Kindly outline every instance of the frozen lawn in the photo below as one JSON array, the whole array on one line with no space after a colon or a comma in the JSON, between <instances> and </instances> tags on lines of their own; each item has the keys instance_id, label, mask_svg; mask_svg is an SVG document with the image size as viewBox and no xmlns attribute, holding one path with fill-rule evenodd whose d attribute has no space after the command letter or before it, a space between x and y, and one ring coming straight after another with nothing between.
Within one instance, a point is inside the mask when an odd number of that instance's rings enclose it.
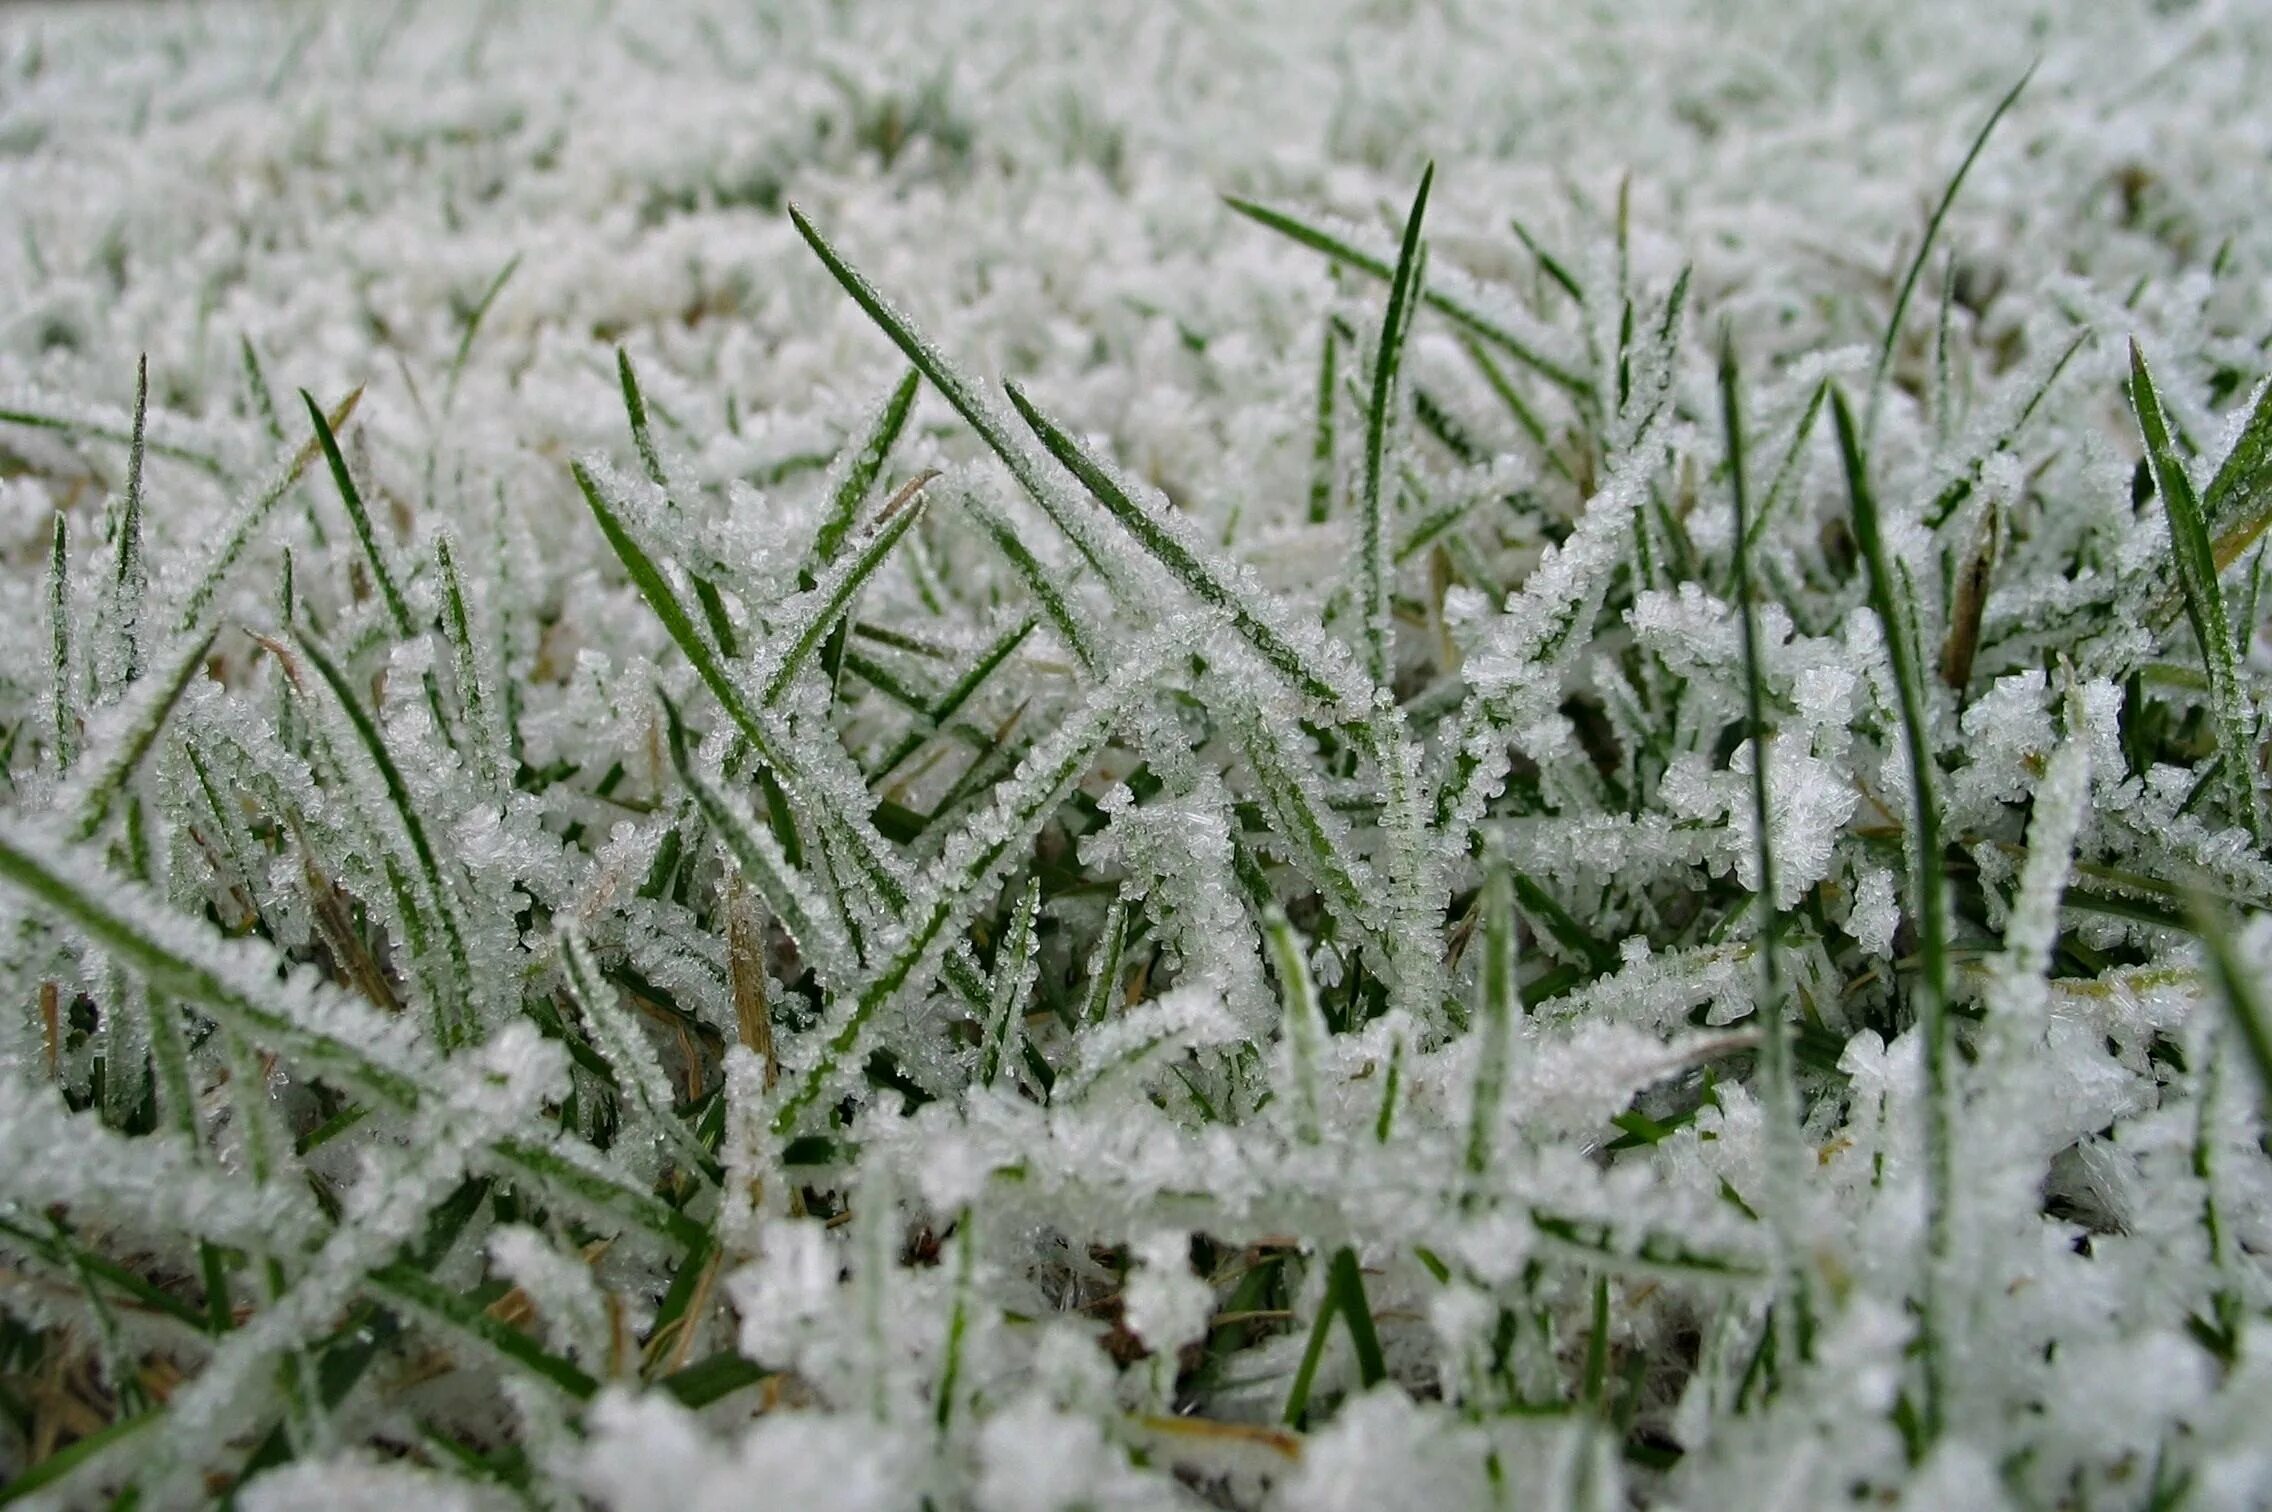
<instances>
[{"instance_id":1,"label":"frozen lawn","mask_svg":"<svg viewBox=\"0 0 2272 1512\"><path fill-rule=\"evenodd\" d=\"M2272 495L2272 9L2257 0L1849 0L660 3L405 3L0 9L0 1056L0 1488L75 1505L787 1508L2232 1508L2272 1506L2272 980L2260 596Z\"/></svg>"}]
</instances>

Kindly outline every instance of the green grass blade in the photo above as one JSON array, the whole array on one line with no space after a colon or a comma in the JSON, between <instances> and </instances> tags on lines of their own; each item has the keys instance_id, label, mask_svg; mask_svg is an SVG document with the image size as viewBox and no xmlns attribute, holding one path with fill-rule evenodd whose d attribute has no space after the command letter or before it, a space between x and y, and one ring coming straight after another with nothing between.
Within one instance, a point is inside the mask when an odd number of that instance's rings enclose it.
<instances>
[{"instance_id":1,"label":"green grass blade","mask_svg":"<svg viewBox=\"0 0 2272 1512\"><path fill-rule=\"evenodd\" d=\"M1336 423L1339 381L1337 375L1339 339L1334 318L1324 321L1316 396L1312 468L1308 519L1313 523L1322 523L1330 517L1336 478Z\"/></svg>"},{"instance_id":2,"label":"green grass blade","mask_svg":"<svg viewBox=\"0 0 2272 1512\"><path fill-rule=\"evenodd\" d=\"M2237 441L2220 465L2202 499L2203 513L2215 539L2213 559L2219 573L2232 565L2257 540L2272 521L2272 383L2265 384Z\"/></svg>"},{"instance_id":3,"label":"green grass blade","mask_svg":"<svg viewBox=\"0 0 2272 1512\"><path fill-rule=\"evenodd\" d=\"M1296 645L1257 586L1239 580L1235 570L1208 560L1209 552L1184 521L1140 504L1110 470L1035 406L1015 384L1007 386L1011 401L1051 454L1072 473L1141 546L1203 602L1226 611L1268 665L1298 693L1348 718L1362 718L1370 702L1319 653Z\"/></svg>"},{"instance_id":4,"label":"green grass blade","mask_svg":"<svg viewBox=\"0 0 2272 1512\"><path fill-rule=\"evenodd\" d=\"M1287 1048L1293 1084L1291 1092L1296 1138L1313 1145L1322 1139L1322 1094L1320 1080L1327 1030L1301 942L1284 913L1272 905L1263 915L1262 931L1278 983L1283 1008L1282 1031Z\"/></svg>"},{"instance_id":5,"label":"green grass blade","mask_svg":"<svg viewBox=\"0 0 2272 1512\"><path fill-rule=\"evenodd\" d=\"M178 639L203 628L221 590L277 504L323 452L319 438L311 438L280 458L261 484L236 511L229 528L198 573L175 618L171 634ZM351 422L365 390L358 386L325 416L328 429L335 437Z\"/></svg>"},{"instance_id":6,"label":"green grass blade","mask_svg":"<svg viewBox=\"0 0 2272 1512\"><path fill-rule=\"evenodd\" d=\"M789 645L767 677L760 698L768 706L780 701L799 671L848 610L855 597L925 511L920 489L938 474L929 471L912 480L895 495L881 520L851 554L832 565L810 593L808 605L777 628L777 634L788 637Z\"/></svg>"},{"instance_id":7,"label":"green grass blade","mask_svg":"<svg viewBox=\"0 0 2272 1512\"><path fill-rule=\"evenodd\" d=\"M43 408L35 401L21 401L11 404L0 400L0 422L57 432L72 437L87 437L131 446L133 431L131 420L124 425L90 416L68 416ZM190 465L217 478L226 478L229 470L218 456L200 448L162 440L149 440L146 446L149 452Z\"/></svg>"},{"instance_id":8,"label":"green grass blade","mask_svg":"<svg viewBox=\"0 0 2272 1512\"><path fill-rule=\"evenodd\" d=\"M2272 1009L2266 1005L2254 973L2235 950L2227 918L2215 904L2196 898L2192 908L2194 931L2200 940L2235 1031L2257 1081L2259 1096L2272 1107Z\"/></svg>"},{"instance_id":9,"label":"green grass blade","mask_svg":"<svg viewBox=\"0 0 2272 1512\"><path fill-rule=\"evenodd\" d=\"M1128 705L1180 638L1169 634L1128 657L1120 671L1019 764L1017 774L996 789L992 803L952 838L923 894L903 911L903 934L897 947L840 1015L822 1045L819 1059L778 1107L773 1125L776 1134L791 1134L855 1055L877 1010L925 976L930 963L942 959L956 934L970 922L992 885L1060 803L1104 745Z\"/></svg>"},{"instance_id":10,"label":"green grass blade","mask_svg":"<svg viewBox=\"0 0 2272 1512\"><path fill-rule=\"evenodd\" d=\"M1476 906L1481 922L1481 957L1476 974L1476 1019L1479 1036L1474 1087L1465 1158L1466 1170L1472 1178L1487 1175L1493 1163L1498 1130L1504 1117L1504 1090L1513 1040L1513 1025L1522 1008L1517 977L1517 928L1511 867L1495 854L1486 861L1484 886Z\"/></svg>"},{"instance_id":11,"label":"green grass blade","mask_svg":"<svg viewBox=\"0 0 2272 1512\"><path fill-rule=\"evenodd\" d=\"M1718 375L1733 508L1733 580L1742 638L1747 733L1752 753L1750 790L1757 875L1754 895L1760 915L1758 942L1761 995L1756 1016L1762 1033L1761 1072L1766 1110L1774 1125L1770 1147L1774 1170L1772 1209L1783 1234L1795 1321L1777 1332L1778 1344L1790 1346L1790 1359L1805 1360L1812 1352L1812 1307L1793 1223L1802 1168L1803 1132L1780 955L1785 919L1780 897L1773 840L1769 735L1766 686L1750 557L1749 501L1739 377L1732 333L1723 331ZM1924 863L1937 870L1937 854Z\"/></svg>"},{"instance_id":12,"label":"green grass blade","mask_svg":"<svg viewBox=\"0 0 2272 1512\"><path fill-rule=\"evenodd\" d=\"M1743 548L1747 553L1756 551L1768 528L1799 476L1807 442L1829 392L1830 385L1826 380L1814 389L1802 414L1768 491L1743 540Z\"/></svg>"},{"instance_id":13,"label":"green grass blade","mask_svg":"<svg viewBox=\"0 0 2272 1512\"><path fill-rule=\"evenodd\" d=\"M922 374L919 368L911 368L890 393L857 446L840 458L841 471L829 493L829 502L813 541L805 569L816 574L833 562L882 470L883 464L904 428L920 386Z\"/></svg>"},{"instance_id":14,"label":"green grass blade","mask_svg":"<svg viewBox=\"0 0 2272 1512\"><path fill-rule=\"evenodd\" d=\"M578 1403L596 1395L600 1384L571 1361L551 1353L529 1335L501 1321L471 1303L462 1292L442 1284L411 1265L396 1262L370 1273L369 1288L393 1305L406 1307L415 1315L482 1346L486 1352L525 1371Z\"/></svg>"},{"instance_id":15,"label":"green grass blade","mask_svg":"<svg viewBox=\"0 0 2272 1512\"><path fill-rule=\"evenodd\" d=\"M1089 963L1089 984L1081 1005L1076 1028L1101 1024L1111 1015L1121 988L1122 960L1129 931L1129 911L1124 901L1117 897L1109 906Z\"/></svg>"},{"instance_id":16,"label":"green grass blade","mask_svg":"<svg viewBox=\"0 0 2272 1512\"><path fill-rule=\"evenodd\" d=\"M118 522L110 586L109 631L117 640L115 672L121 685L135 681L142 669L141 625L148 588L143 541L143 485L148 387L148 359L145 353L138 359L137 382L123 509Z\"/></svg>"},{"instance_id":17,"label":"green grass blade","mask_svg":"<svg viewBox=\"0 0 2272 1512\"><path fill-rule=\"evenodd\" d=\"M72 618L69 573L69 518L59 510L53 516L50 556L45 594L49 624L49 717L54 760L59 773L69 773L76 758L79 733L73 671Z\"/></svg>"},{"instance_id":18,"label":"green grass blade","mask_svg":"<svg viewBox=\"0 0 2272 1512\"><path fill-rule=\"evenodd\" d=\"M1364 469L1360 502L1359 577L1364 596L1363 625L1367 665L1377 686L1388 687L1392 681L1392 629L1389 602L1393 566L1388 553L1386 510L1382 485L1383 460L1409 305L1416 292L1421 229L1434 172L1432 162L1424 171L1405 224L1373 366L1364 453Z\"/></svg>"},{"instance_id":19,"label":"green grass blade","mask_svg":"<svg viewBox=\"0 0 2272 1512\"><path fill-rule=\"evenodd\" d=\"M482 647L473 627L452 533L445 529L436 535L434 548L442 611L441 625L450 653L454 679L478 778L493 791L508 786L511 776L510 742L495 701L495 686L483 659Z\"/></svg>"},{"instance_id":20,"label":"green grass blade","mask_svg":"<svg viewBox=\"0 0 2272 1512\"><path fill-rule=\"evenodd\" d=\"M442 410L445 417L454 411L455 398L473 346L489 312L522 263L522 254L514 253L491 280L468 313L449 367Z\"/></svg>"},{"instance_id":21,"label":"green grass blade","mask_svg":"<svg viewBox=\"0 0 2272 1512\"><path fill-rule=\"evenodd\" d=\"M1040 899L1039 878L1029 878L1006 933L1000 942L991 982L989 1017L985 1026L976 1078L981 1086L992 1086L1003 1066L1013 1061L1022 1035L1022 1007L1037 972L1034 952L1037 944L1035 925Z\"/></svg>"},{"instance_id":22,"label":"green grass blade","mask_svg":"<svg viewBox=\"0 0 2272 1512\"><path fill-rule=\"evenodd\" d=\"M681 510L650 429L647 404L626 350L619 345L616 351L619 382L634 445L648 479L662 494L674 519ZM737 639L723 599L710 579L689 569L688 576L710 633L721 653L731 660L741 655Z\"/></svg>"},{"instance_id":23,"label":"green grass blade","mask_svg":"<svg viewBox=\"0 0 2272 1512\"><path fill-rule=\"evenodd\" d=\"M0 1487L0 1507L21 1500L57 1484L83 1467L135 1437L164 1418L164 1409L156 1408L116 1420L76 1440L33 1465L27 1467L4 1487Z\"/></svg>"},{"instance_id":24,"label":"green grass blade","mask_svg":"<svg viewBox=\"0 0 2272 1512\"><path fill-rule=\"evenodd\" d=\"M1465 302L1436 290L1421 296L1427 306L1575 396L1590 396L1594 388L1586 379L1555 362ZM1330 233L1280 211L1234 196L1223 196L1228 208L1340 264L1386 282L1394 277L1391 264L1367 254Z\"/></svg>"},{"instance_id":25,"label":"green grass blade","mask_svg":"<svg viewBox=\"0 0 2272 1512\"><path fill-rule=\"evenodd\" d=\"M153 991L191 1003L217 1021L306 1063L307 1067L401 1110L416 1109L421 1095L417 1074L374 1059L372 1051L398 1039L368 1007L332 989L287 988L275 980L273 956L232 945L208 925L181 920L155 894L111 875L88 871L66 850L17 824L0 825L0 878L38 906L70 924L143 977Z\"/></svg>"},{"instance_id":26,"label":"green grass blade","mask_svg":"<svg viewBox=\"0 0 2272 1512\"><path fill-rule=\"evenodd\" d=\"M276 407L273 395L256 351L248 336L240 334L240 362L245 375L247 391L264 430L272 444L282 446L286 438Z\"/></svg>"},{"instance_id":27,"label":"green grass blade","mask_svg":"<svg viewBox=\"0 0 2272 1512\"><path fill-rule=\"evenodd\" d=\"M1106 553L1101 551L1088 524L1077 516L1073 501L1050 486L1031 451L1021 445L996 408L970 380L953 367L937 349L819 234L797 207L788 208L795 227L834 278L1007 467L1023 489L1045 511L1092 568L1109 582L1115 581Z\"/></svg>"},{"instance_id":28,"label":"green grass blade","mask_svg":"<svg viewBox=\"0 0 2272 1512\"><path fill-rule=\"evenodd\" d=\"M665 716L670 759L681 783L745 877L780 922L825 986L848 984L857 966L857 955L832 918L812 896L771 832L739 802L697 769L679 710L658 691Z\"/></svg>"},{"instance_id":29,"label":"green grass blade","mask_svg":"<svg viewBox=\"0 0 2272 1512\"><path fill-rule=\"evenodd\" d=\"M1524 873L1517 871L1512 874L1512 894L1523 912L1581 961L1589 972L1597 975L1615 971L1621 962L1617 949L1599 938L1576 919L1553 895Z\"/></svg>"},{"instance_id":30,"label":"green grass blade","mask_svg":"<svg viewBox=\"0 0 2272 1512\"><path fill-rule=\"evenodd\" d=\"M418 866L429 906L446 943L449 967L435 1005L437 1042L445 1051L480 1037L479 1017L471 997L473 973L461 921L458 894L445 873L408 785L377 724L342 669L312 635L296 628L292 633L292 646L313 668L380 781L387 802Z\"/></svg>"},{"instance_id":31,"label":"green grass blade","mask_svg":"<svg viewBox=\"0 0 2272 1512\"><path fill-rule=\"evenodd\" d=\"M1910 615L1887 550L1854 418L1842 392L1833 388L1831 405L1852 506L1854 531L1867 565L1871 605L1881 624L1896 688L1912 787L1912 844L1910 849L1923 980L1915 1011L1923 1038L1925 1078L1927 1241L1921 1334L1925 1395L1923 1419L1926 1441L1937 1440L1945 1421L1947 1344L1942 1294L1952 1241L1950 1205L1954 1182L1951 1118L1952 1052L1948 1021L1950 978L1946 878L1937 785L1938 766L1932 751L1922 673L1915 663Z\"/></svg>"},{"instance_id":32,"label":"green grass blade","mask_svg":"<svg viewBox=\"0 0 2272 1512\"><path fill-rule=\"evenodd\" d=\"M300 391L318 441L352 527L372 573L374 582L397 638L407 640L415 633L408 606L389 561L387 549L379 540L361 493L351 476L331 424L311 394L304 390Z\"/></svg>"},{"instance_id":33,"label":"green grass blade","mask_svg":"<svg viewBox=\"0 0 2272 1512\"><path fill-rule=\"evenodd\" d=\"M1036 627L1039 620L1027 615L994 637L959 678L925 708L921 724L907 732L887 753L875 768L875 780L886 779L933 736L958 716L994 672L1004 665Z\"/></svg>"},{"instance_id":34,"label":"green grass blade","mask_svg":"<svg viewBox=\"0 0 2272 1512\"><path fill-rule=\"evenodd\" d=\"M1572 475L1568 464L1554 447L1534 408L1517 389L1480 341L1463 331L1460 337L1462 348L1516 424L1538 449L1547 467L1558 476L1570 481Z\"/></svg>"},{"instance_id":35,"label":"green grass blade","mask_svg":"<svg viewBox=\"0 0 2272 1512\"><path fill-rule=\"evenodd\" d=\"M101 746L83 754L71 787L57 795L56 808L70 817L70 838L83 841L94 836L155 742L171 712L202 668L216 630L209 628L201 634L177 640L159 676L142 678L125 700L104 713Z\"/></svg>"},{"instance_id":36,"label":"green grass blade","mask_svg":"<svg viewBox=\"0 0 2272 1512\"><path fill-rule=\"evenodd\" d=\"M1386 1368L1354 1250L1342 1245L1329 1260L1325 1292L1281 1419L1291 1427L1300 1427L1306 1417L1308 1400L1331 1322L1337 1314L1346 1326L1357 1358L1361 1387L1369 1388L1386 1378Z\"/></svg>"},{"instance_id":37,"label":"green grass blade","mask_svg":"<svg viewBox=\"0 0 2272 1512\"><path fill-rule=\"evenodd\" d=\"M1264 801L1262 807L1271 827L1287 844L1300 871L1317 887L1334 918L1360 937L1372 939L1378 935L1372 869L1357 857L1346 828L1316 787L1293 729L1280 726L1257 702L1233 709L1229 732L1237 740Z\"/></svg>"},{"instance_id":38,"label":"green grass blade","mask_svg":"<svg viewBox=\"0 0 2272 1512\"><path fill-rule=\"evenodd\" d=\"M2032 64L1995 107L1980 128L1930 216L1922 238L1899 286L1873 371L1869 391L1867 435L1873 435L1885 381L1898 340L1905 313L1918 280L1933 249L1942 224L1973 165L1998 123L2023 91L2035 72Z\"/></svg>"},{"instance_id":39,"label":"green grass blade","mask_svg":"<svg viewBox=\"0 0 2272 1512\"><path fill-rule=\"evenodd\" d=\"M2223 771L2233 810L2261 846L2265 838L2265 819L2254 776L2257 760L2252 720L2241 684L2232 631L2221 590L2213 546L2202 506L2169 434L2160 400L2142 351L2134 341L2131 345L2132 398L2154 478L2166 511L2174 559L2186 609L2206 670Z\"/></svg>"},{"instance_id":40,"label":"green grass blade","mask_svg":"<svg viewBox=\"0 0 2272 1512\"><path fill-rule=\"evenodd\" d=\"M615 987L604 979L585 942L572 925L563 925L556 933L561 964L571 994L581 1010L595 1048L608 1065L618 1088L629 1094L654 1135L670 1149L686 1172L702 1173L711 1165L673 1110L672 1089L653 1048L636 1023L622 1010Z\"/></svg>"}]
</instances>

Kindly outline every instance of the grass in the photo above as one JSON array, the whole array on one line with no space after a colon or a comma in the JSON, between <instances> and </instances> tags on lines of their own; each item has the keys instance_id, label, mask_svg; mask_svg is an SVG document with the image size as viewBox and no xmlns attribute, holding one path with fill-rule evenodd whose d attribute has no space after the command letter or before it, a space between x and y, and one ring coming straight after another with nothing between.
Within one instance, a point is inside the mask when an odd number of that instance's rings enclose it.
<instances>
[{"instance_id":1,"label":"grass","mask_svg":"<svg viewBox=\"0 0 2272 1512\"><path fill-rule=\"evenodd\" d=\"M53 397L0 404L7 493L48 506L13 558L30 634L0 669L0 936L15 1010L0 1100L0 1498L166 1505L368 1481L396 1500L452 1483L537 1506L766 1493L802 1505L1499 1503L1565 1486L1594 1506L2004 1498L2015 1505L2167 1505L2250 1472L2267 1273L2250 1244L2266 1088L2259 550L2272 492L2272 391L2257 237L2208 238L2215 193L2177 156L2055 214L1987 155L2007 119L2057 164L2109 136L2066 42L1991 108L1951 178L1890 186L1871 129L1937 142L1904 113L1764 120L1715 55L1635 41L1698 79L1678 130L1699 158L1604 175L1585 141L1523 201L1447 135L1442 169L1178 173L1168 216L1145 128L1081 121L1045 173L972 75L853 75L714 181L647 184L638 236L686 233L635 298L556 259L608 247L538 213L564 162L618 148L516 94L512 127L406 114L377 162L510 160L495 194L533 219L465 245L488 200L451 178L447 310L379 275L322 289L364 388L280 414L267 378L338 381L327 343L215 297L213 363L98 307L42 361L109 393L141 345L131 413ZM644 18L594 88L703 92L696 66L819 46L792 16L702 34ZM398 77L434 30L294 31L286 58ZM1189 226L1083 240L1015 196L1038 183ZM1763 251L1762 196L1814 217L1807 257ZM1983 100L1930 67L1878 80L1924 91L1968 129ZM357 225L385 185L346 149L326 159ZM1929 262L1940 301L1925 357L1905 329ZM1375 79L1327 112L1360 145ZM71 277L148 277L133 250ZM42 265L71 242L34 201Z\"/></svg>"}]
</instances>

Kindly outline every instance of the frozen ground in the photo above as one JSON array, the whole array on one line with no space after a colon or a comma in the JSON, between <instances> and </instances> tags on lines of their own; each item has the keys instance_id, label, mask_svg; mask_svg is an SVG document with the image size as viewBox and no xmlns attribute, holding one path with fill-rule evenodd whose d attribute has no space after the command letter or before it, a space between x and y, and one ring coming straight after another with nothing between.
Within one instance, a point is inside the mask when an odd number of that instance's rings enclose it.
<instances>
[{"instance_id":1,"label":"frozen ground","mask_svg":"<svg viewBox=\"0 0 2272 1512\"><path fill-rule=\"evenodd\" d=\"M297 1506L2242 1508L2272 1505L2272 1176L2264 1114L2272 1047L2258 546L2272 507L2272 10L2258 4L1454 3L427 4L0 9L0 856L0 1498Z\"/></svg>"}]
</instances>

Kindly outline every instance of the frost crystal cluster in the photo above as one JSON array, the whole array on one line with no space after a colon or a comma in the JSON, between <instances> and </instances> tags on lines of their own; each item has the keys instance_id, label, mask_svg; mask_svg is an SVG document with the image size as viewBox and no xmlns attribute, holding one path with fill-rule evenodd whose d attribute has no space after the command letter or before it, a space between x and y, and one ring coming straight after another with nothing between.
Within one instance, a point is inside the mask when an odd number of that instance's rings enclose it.
<instances>
[{"instance_id":1,"label":"frost crystal cluster","mask_svg":"<svg viewBox=\"0 0 2272 1512\"><path fill-rule=\"evenodd\" d=\"M2241 1508L2272 1506L2272 867L2264 782L2272 650L2257 634L2272 500L2272 7L2246 2L1298 0L1132 6L403 1L399 5L9 8L0 28L0 1170L0 1497L65 1506L692 1508Z\"/></svg>"}]
</instances>

